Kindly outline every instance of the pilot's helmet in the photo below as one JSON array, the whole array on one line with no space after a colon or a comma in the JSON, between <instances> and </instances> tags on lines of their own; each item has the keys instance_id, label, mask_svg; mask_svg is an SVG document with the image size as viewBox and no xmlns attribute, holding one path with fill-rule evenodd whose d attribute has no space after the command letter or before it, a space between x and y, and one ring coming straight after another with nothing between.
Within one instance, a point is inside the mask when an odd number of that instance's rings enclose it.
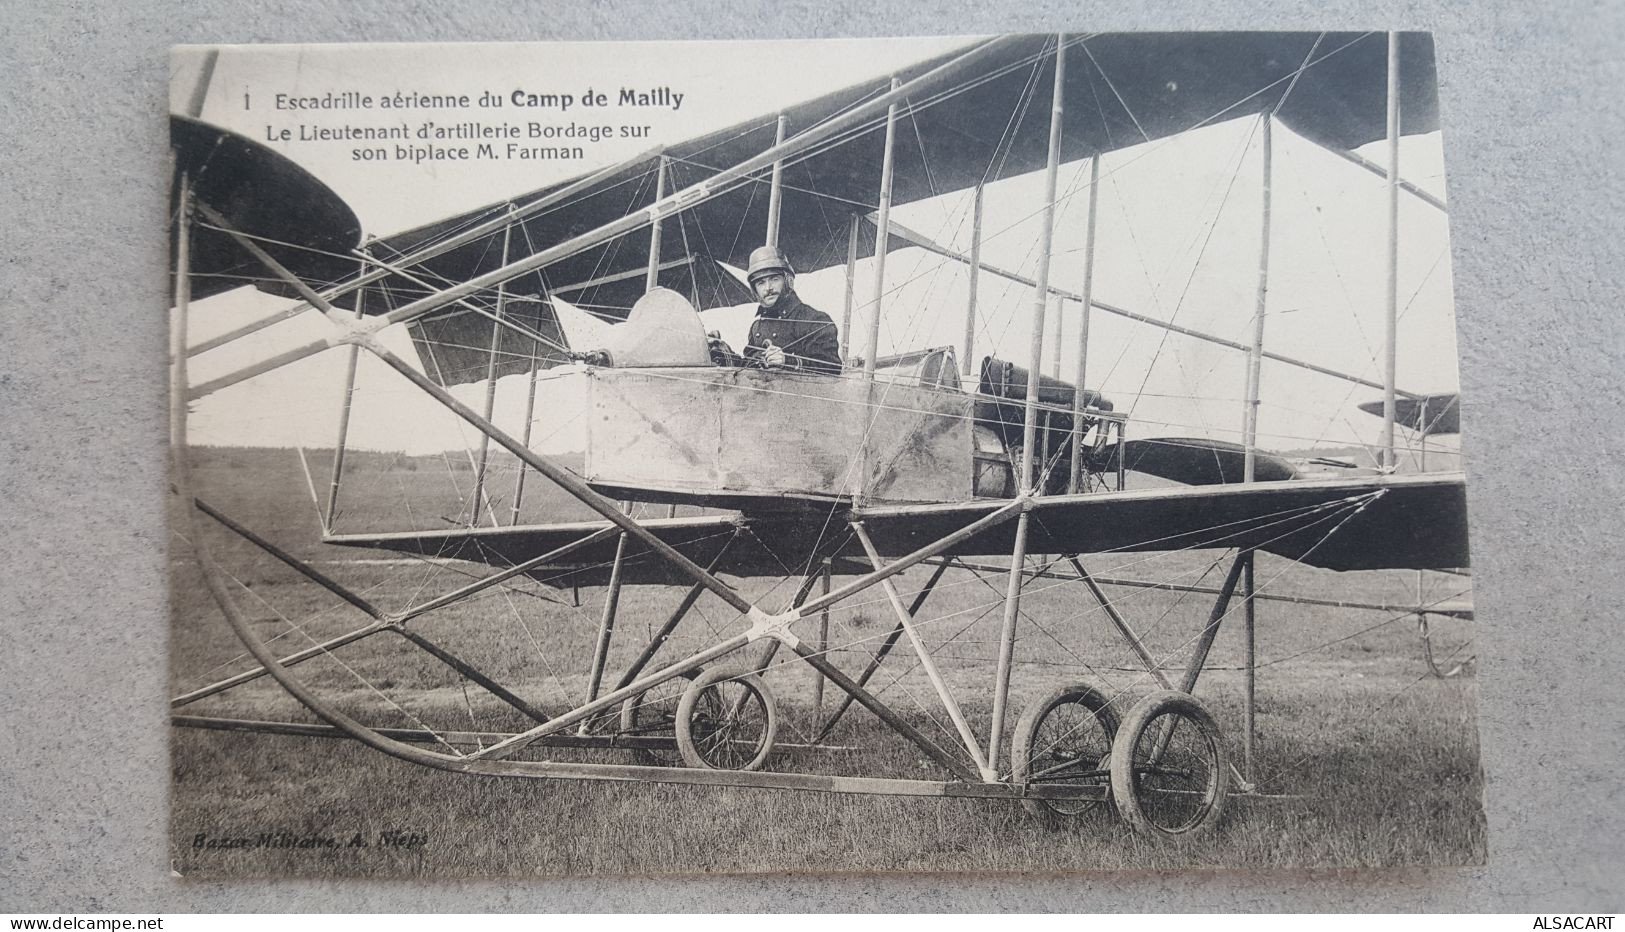
<instances>
[{"instance_id":1,"label":"pilot's helmet","mask_svg":"<svg viewBox=\"0 0 1625 932\"><path fill-rule=\"evenodd\" d=\"M747 279L752 285L759 277L776 272L793 274L794 270L785 254L777 246L765 245L752 251L748 260Z\"/></svg>"}]
</instances>

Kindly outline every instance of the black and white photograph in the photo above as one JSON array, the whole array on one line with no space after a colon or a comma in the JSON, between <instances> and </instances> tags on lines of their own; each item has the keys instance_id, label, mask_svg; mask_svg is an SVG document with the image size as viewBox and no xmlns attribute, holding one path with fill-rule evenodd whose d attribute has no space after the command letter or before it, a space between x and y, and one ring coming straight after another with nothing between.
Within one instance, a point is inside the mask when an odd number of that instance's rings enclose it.
<instances>
[{"instance_id":1,"label":"black and white photograph","mask_svg":"<svg viewBox=\"0 0 1625 932\"><path fill-rule=\"evenodd\" d=\"M1097 33L802 40L176 46L170 60L170 405L170 868L183 878L344 878L1368 868L1483 865L1487 849L1450 228L1434 37L1423 31Z\"/></svg>"}]
</instances>

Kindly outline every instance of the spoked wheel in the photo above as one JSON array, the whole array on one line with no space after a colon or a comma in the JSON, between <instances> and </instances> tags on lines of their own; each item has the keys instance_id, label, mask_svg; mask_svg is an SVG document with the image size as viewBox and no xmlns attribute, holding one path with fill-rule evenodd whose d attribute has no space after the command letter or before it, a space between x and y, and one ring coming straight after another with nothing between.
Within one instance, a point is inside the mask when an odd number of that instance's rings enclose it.
<instances>
[{"instance_id":1,"label":"spoked wheel","mask_svg":"<svg viewBox=\"0 0 1625 932\"><path fill-rule=\"evenodd\" d=\"M621 706L619 722L619 735L625 737L675 737L677 711L684 693L697 674L687 672L626 700ZM641 763L652 765L666 765L675 761L675 755L669 751L639 747L632 750L633 757Z\"/></svg>"},{"instance_id":2,"label":"spoked wheel","mask_svg":"<svg viewBox=\"0 0 1625 932\"><path fill-rule=\"evenodd\" d=\"M1121 815L1137 831L1172 836L1194 832L1214 822L1221 812L1228 790L1228 765L1217 724L1196 698L1181 691L1167 690L1151 694L1135 705L1122 725L1111 751L1111 784L1113 798Z\"/></svg>"},{"instance_id":3,"label":"spoked wheel","mask_svg":"<svg viewBox=\"0 0 1625 932\"><path fill-rule=\"evenodd\" d=\"M685 763L694 768L746 771L760 769L771 752L777 728L776 703L764 683L753 673L740 669L712 668L701 673L684 692L676 713L676 735L678 748Z\"/></svg>"},{"instance_id":4,"label":"spoked wheel","mask_svg":"<svg viewBox=\"0 0 1625 932\"><path fill-rule=\"evenodd\" d=\"M1011 746L1013 784L1052 784L1109 789L1111 752L1119 726L1118 717L1104 691L1084 681L1058 687L1027 706L1018 722ZM1022 806L1050 824L1059 825L1097 810L1104 800L1023 799Z\"/></svg>"}]
</instances>

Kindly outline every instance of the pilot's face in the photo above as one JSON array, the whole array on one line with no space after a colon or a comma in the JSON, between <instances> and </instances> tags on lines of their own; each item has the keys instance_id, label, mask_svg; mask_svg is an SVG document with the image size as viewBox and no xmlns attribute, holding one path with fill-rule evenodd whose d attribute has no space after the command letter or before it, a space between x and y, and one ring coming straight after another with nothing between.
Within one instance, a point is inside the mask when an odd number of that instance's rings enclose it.
<instances>
[{"instance_id":1,"label":"pilot's face","mask_svg":"<svg viewBox=\"0 0 1625 932\"><path fill-rule=\"evenodd\" d=\"M792 276L784 272L772 272L759 276L753 283L753 288L760 305L765 309L774 309L789 290L793 281Z\"/></svg>"}]
</instances>

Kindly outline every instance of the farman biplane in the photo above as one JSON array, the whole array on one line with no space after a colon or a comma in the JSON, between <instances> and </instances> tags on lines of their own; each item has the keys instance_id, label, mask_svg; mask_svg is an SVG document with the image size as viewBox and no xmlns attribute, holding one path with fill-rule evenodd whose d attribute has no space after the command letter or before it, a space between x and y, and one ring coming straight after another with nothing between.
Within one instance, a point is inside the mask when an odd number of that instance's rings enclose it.
<instances>
[{"instance_id":1,"label":"farman biplane","mask_svg":"<svg viewBox=\"0 0 1625 932\"><path fill-rule=\"evenodd\" d=\"M176 485L203 577L253 665L180 692L173 701L176 725L347 737L410 763L472 775L697 784L831 792L1010 799L1051 821L1112 808L1139 830L1175 836L1213 824L1228 796L1253 789L1253 613L1261 600L1331 605L1306 594L1272 594L1254 572L1260 555L1332 571L1405 570L1461 573L1468 564L1463 474L1396 470L1395 429L1420 438L1456 430L1455 396L1409 393L1395 385L1392 327L1382 382L1265 350L1261 308L1250 340L1231 340L1099 301L1090 292L1102 157L1240 116L1284 128L1388 177L1387 197L1432 198L1352 150L1437 128L1431 40L1421 34L1221 34L1000 36L856 86L401 234L364 240L355 212L319 180L270 148L182 113L173 117ZM390 551L405 565L488 565L489 571L390 607L193 491L186 439L189 403L334 347L374 357L477 433L470 515L446 527L343 529L338 521L348 389L321 523L323 552ZM1245 354L1248 411L1240 442L1156 433L1084 381L1089 315L1106 313ZM790 255L799 274L847 268L839 373L716 364L701 311L755 303L737 270L763 241ZM604 587L567 688L542 694L424 634L422 620L525 583L559 593ZM1384 458L1370 468L1271 454L1257 443L1258 372L1266 359L1383 393ZM407 642L505 710L505 727L476 731L413 714L411 728L378 723L304 676L303 665L382 641ZM211 549L208 517L366 618L331 638L296 628L291 652L269 640ZM965 320L964 344L882 353L887 253L916 248L969 272L968 305L932 309ZM1044 627L1032 595L1056 587L1107 623L1141 666L1130 688L1018 661L1020 638ZM1000 268L980 258L982 189L1002 177L1044 175L1034 275ZM947 577L979 585L998 621L984 662L970 674L944 671L939 649L952 637L931 604ZM1051 282L1058 166L1088 161L1090 185L1081 293ZM1195 688L1225 621L1248 632L1239 755ZM1030 353L975 356L978 276L1030 292ZM326 335L202 382L188 378L188 361L292 317L325 318ZM1212 597L1175 655L1150 646L1113 587ZM246 284L293 301L289 309L205 341L187 339L190 302ZM895 221L892 209L950 192L976 191L972 248L963 251ZM1191 554L1218 573L1215 583L1097 578L1088 567L1100 554ZM318 721L196 714L197 706L269 675ZM855 719L899 746L897 765L850 773L818 756ZM1083 311L1076 380L1046 373L1046 313L1063 300ZM531 426L559 398L577 404L586 444L579 460L542 453ZM522 503L548 482L591 511L589 520L522 520ZM525 419L501 425L490 400L497 380L527 379ZM672 587L652 618L617 617L632 586ZM851 334L859 262L875 270L867 333ZM569 315L588 314L603 326L600 345L571 345ZM1442 600L1400 607L1400 614L1469 617L1470 603ZM904 709L881 686L900 662L917 678ZM886 622L872 631L830 620L858 604ZM409 332L419 359L386 347L379 334L397 325ZM777 694L788 669L816 688L814 701ZM725 605L696 636L694 614L702 598ZM512 457L514 484L497 489L496 456ZM487 384L484 409L451 389Z\"/></svg>"}]
</instances>

